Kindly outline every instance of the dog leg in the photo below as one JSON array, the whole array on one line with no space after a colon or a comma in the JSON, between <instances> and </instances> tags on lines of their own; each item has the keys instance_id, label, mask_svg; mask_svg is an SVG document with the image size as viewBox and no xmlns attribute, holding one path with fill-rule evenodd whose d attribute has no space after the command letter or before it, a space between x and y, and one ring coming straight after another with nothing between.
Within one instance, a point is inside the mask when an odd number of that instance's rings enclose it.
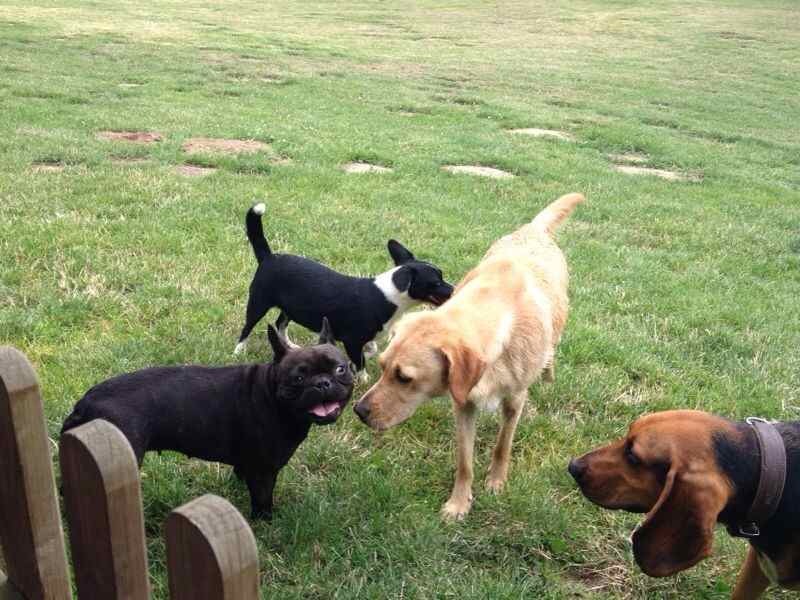
<instances>
[{"instance_id":1,"label":"dog leg","mask_svg":"<svg viewBox=\"0 0 800 600\"><path fill-rule=\"evenodd\" d=\"M378 352L378 345L374 340L367 343L364 347L364 355L365 359L373 358Z\"/></svg>"},{"instance_id":2,"label":"dog leg","mask_svg":"<svg viewBox=\"0 0 800 600\"><path fill-rule=\"evenodd\" d=\"M527 397L527 390L523 390L514 396L503 400L502 409L503 420L493 452L492 461L486 481L486 489L493 493L501 492L507 479L510 460L513 437Z\"/></svg>"},{"instance_id":3,"label":"dog leg","mask_svg":"<svg viewBox=\"0 0 800 600\"><path fill-rule=\"evenodd\" d=\"M555 359L544 369L542 378L544 382L549 383L553 383L555 380Z\"/></svg>"},{"instance_id":4,"label":"dog leg","mask_svg":"<svg viewBox=\"0 0 800 600\"><path fill-rule=\"evenodd\" d=\"M730 600L754 600L760 597L769 585L769 580L762 571L758 561L756 550L751 546L749 546L747 556L740 570L734 590Z\"/></svg>"},{"instance_id":5,"label":"dog leg","mask_svg":"<svg viewBox=\"0 0 800 600\"><path fill-rule=\"evenodd\" d=\"M273 498L273 492L278 472L269 470L257 475L249 474L245 477L251 499L251 518L255 520L260 519L271 520L272 516Z\"/></svg>"},{"instance_id":6,"label":"dog leg","mask_svg":"<svg viewBox=\"0 0 800 600\"><path fill-rule=\"evenodd\" d=\"M355 342L351 340L343 340L346 351L355 368L359 381L363 384L369 383L370 377L365 368L365 363L366 361L363 352L364 344L360 342Z\"/></svg>"},{"instance_id":7,"label":"dog leg","mask_svg":"<svg viewBox=\"0 0 800 600\"><path fill-rule=\"evenodd\" d=\"M441 510L442 518L449 520L460 520L464 518L471 508L472 500L473 462L473 453L475 438L475 430L476 408L473 404L468 403L461 407L455 407L457 455L457 465L454 485L450 497Z\"/></svg>"},{"instance_id":8,"label":"dog leg","mask_svg":"<svg viewBox=\"0 0 800 600\"><path fill-rule=\"evenodd\" d=\"M300 346L291 341L288 335L288 326L291 320L285 312L282 310L276 322L276 328L278 332L286 341L289 347L293 350L299 349Z\"/></svg>"},{"instance_id":9,"label":"dog leg","mask_svg":"<svg viewBox=\"0 0 800 600\"><path fill-rule=\"evenodd\" d=\"M554 349L550 351L549 357L542 375L542 380L547 383L553 383L555 380L555 351Z\"/></svg>"},{"instance_id":10,"label":"dog leg","mask_svg":"<svg viewBox=\"0 0 800 600\"><path fill-rule=\"evenodd\" d=\"M262 304L255 300L252 291L246 309L246 321L241 333L239 340L234 350L234 354L237 355L244 351L247 345L247 340L252 330L261 318L267 313L271 306Z\"/></svg>"}]
</instances>

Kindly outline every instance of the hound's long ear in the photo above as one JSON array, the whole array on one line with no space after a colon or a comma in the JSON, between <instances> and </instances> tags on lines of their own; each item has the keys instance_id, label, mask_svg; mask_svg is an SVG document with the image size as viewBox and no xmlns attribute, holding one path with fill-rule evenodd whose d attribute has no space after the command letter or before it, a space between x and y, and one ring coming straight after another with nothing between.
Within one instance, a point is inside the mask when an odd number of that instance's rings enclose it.
<instances>
[{"instance_id":1,"label":"hound's long ear","mask_svg":"<svg viewBox=\"0 0 800 600\"><path fill-rule=\"evenodd\" d=\"M400 266L415 259L414 255L400 243L394 239L390 239L387 244L387 247L391 257L397 266Z\"/></svg>"},{"instance_id":2,"label":"hound's long ear","mask_svg":"<svg viewBox=\"0 0 800 600\"><path fill-rule=\"evenodd\" d=\"M486 364L482 357L474 350L466 346L460 345L441 349L446 365L447 380L449 391L455 403L460 406L464 405L470 392L482 377Z\"/></svg>"},{"instance_id":3,"label":"hound's long ear","mask_svg":"<svg viewBox=\"0 0 800 600\"><path fill-rule=\"evenodd\" d=\"M693 566L711 553L714 526L731 493L730 488L719 475L706 472L686 472L674 460L666 477L664 488L660 497L641 525L632 536L634 555L637 563L646 574L655 577L669 576Z\"/></svg>"},{"instance_id":4,"label":"hound's long ear","mask_svg":"<svg viewBox=\"0 0 800 600\"><path fill-rule=\"evenodd\" d=\"M318 343L319 345L328 344L335 345L335 340L333 332L327 317L323 317L322 322L322 326Z\"/></svg>"},{"instance_id":5,"label":"hound's long ear","mask_svg":"<svg viewBox=\"0 0 800 600\"><path fill-rule=\"evenodd\" d=\"M275 363L279 363L290 350L290 346L287 340L270 324L268 327L268 339L273 351Z\"/></svg>"}]
</instances>

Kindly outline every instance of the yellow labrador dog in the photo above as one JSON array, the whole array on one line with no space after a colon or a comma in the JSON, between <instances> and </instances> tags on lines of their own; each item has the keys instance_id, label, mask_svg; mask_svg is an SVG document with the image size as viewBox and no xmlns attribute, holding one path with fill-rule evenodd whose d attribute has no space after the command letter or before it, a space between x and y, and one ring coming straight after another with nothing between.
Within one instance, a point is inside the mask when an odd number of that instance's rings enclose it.
<instances>
[{"instance_id":1,"label":"yellow labrador dog","mask_svg":"<svg viewBox=\"0 0 800 600\"><path fill-rule=\"evenodd\" d=\"M455 413L457 440L457 468L453 490L442 510L444 518L461 519L469 512L472 503L473 457L476 411L480 408L494 409L501 401L503 418L486 483L488 490L499 493L507 478L512 440L531 383L543 374L545 381L554 380L554 357L568 314L568 273L565 259L552 237L554 230L584 198L579 194L568 194L547 207L530 223L494 243L479 264L462 279L449 301L439 309L406 315L395 326L388 346L379 359L383 375L353 408L364 423L377 430L387 429L409 418L423 401L450 392Z\"/></svg>"}]
</instances>

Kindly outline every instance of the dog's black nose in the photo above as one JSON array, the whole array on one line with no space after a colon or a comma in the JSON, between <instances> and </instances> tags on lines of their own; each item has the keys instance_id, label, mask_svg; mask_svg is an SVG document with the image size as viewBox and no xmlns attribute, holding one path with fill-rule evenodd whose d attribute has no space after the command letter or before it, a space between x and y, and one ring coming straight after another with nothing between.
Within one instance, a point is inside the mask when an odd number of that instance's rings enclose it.
<instances>
[{"instance_id":1,"label":"dog's black nose","mask_svg":"<svg viewBox=\"0 0 800 600\"><path fill-rule=\"evenodd\" d=\"M366 419L368 418L370 412L370 408L366 402L360 402L354 405L354 411L361 420L366 423Z\"/></svg>"},{"instance_id":2,"label":"dog's black nose","mask_svg":"<svg viewBox=\"0 0 800 600\"><path fill-rule=\"evenodd\" d=\"M332 387L332 383L330 379L325 377L319 379L315 382L315 386L318 390L323 391L327 391Z\"/></svg>"},{"instance_id":3,"label":"dog's black nose","mask_svg":"<svg viewBox=\"0 0 800 600\"><path fill-rule=\"evenodd\" d=\"M587 469L587 464L581 458L571 460L568 466L568 471L572 476L578 483L582 480L586 473Z\"/></svg>"}]
</instances>

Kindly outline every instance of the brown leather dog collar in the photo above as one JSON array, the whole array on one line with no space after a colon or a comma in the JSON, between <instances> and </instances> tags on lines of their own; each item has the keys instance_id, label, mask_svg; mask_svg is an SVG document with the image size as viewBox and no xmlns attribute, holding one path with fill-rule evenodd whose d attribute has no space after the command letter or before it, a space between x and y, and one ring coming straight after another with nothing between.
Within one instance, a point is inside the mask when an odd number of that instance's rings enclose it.
<instances>
[{"instance_id":1,"label":"brown leather dog collar","mask_svg":"<svg viewBox=\"0 0 800 600\"><path fill-rule=\"evenodd\" d=\"M736 529L731 533L743 537L751 538L760 536L760 529L775 513L781 500L785 484L787 469L786 449L782 437L774 426L766 420L758 417L749 417L744 421L752 427L756 437L760 453L760 474L756 494L744 521L739 523Z\"/></svg>"}]
</instances>

